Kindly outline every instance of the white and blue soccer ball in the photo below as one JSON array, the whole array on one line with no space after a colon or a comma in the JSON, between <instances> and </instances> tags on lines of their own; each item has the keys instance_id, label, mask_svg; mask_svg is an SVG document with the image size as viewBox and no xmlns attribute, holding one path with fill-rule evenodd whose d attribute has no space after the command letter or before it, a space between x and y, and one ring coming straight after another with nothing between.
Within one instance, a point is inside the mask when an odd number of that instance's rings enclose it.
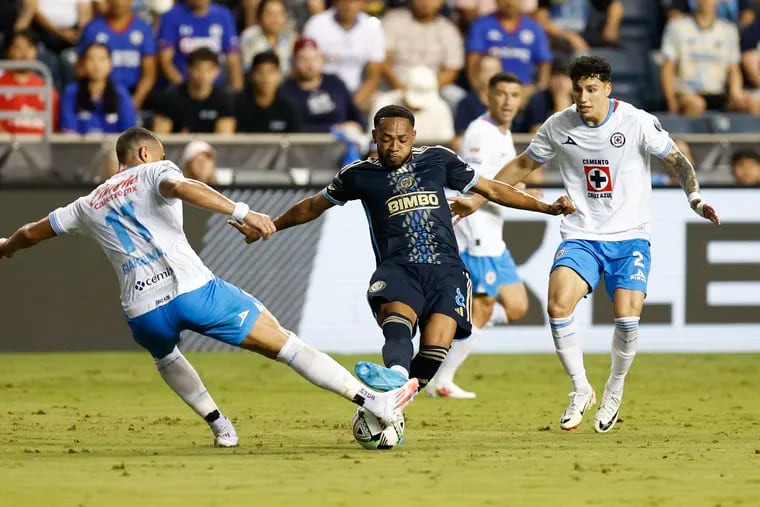
<instances>
[{"instance_id":1,"label":"white and blue soccer ball","mask_svg":"<svg viewBox=\"0 0 760 507\"><path fill-rule=\"evenodd\" d=\"M404 429L404 422L403 418L392 425L385 426L375 415L361 407L359 407L353 416L352 425L353 436L358 443L366 449L391 449L402 441Z\"/></svg>"}]
</instances>

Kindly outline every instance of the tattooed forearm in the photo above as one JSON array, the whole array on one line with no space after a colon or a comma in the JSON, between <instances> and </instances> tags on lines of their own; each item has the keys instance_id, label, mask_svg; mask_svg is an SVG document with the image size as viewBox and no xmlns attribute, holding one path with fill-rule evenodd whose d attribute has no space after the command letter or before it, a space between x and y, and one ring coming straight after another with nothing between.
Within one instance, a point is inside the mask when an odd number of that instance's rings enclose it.
<instances>
[{"instance_id":1,"label":"tattooed forearm","mask_svg":"<svg viewBox=\"0 0 760 507\"><path fill-rule=\"evenodd\" d=\"M678 148L675 144L674 144L669 154L665 157L664 162L673 169L678 179L680 185L684 190L688 194L699 191L699 184L695 170L691 163Z\"/></svg>"}]
</instances>

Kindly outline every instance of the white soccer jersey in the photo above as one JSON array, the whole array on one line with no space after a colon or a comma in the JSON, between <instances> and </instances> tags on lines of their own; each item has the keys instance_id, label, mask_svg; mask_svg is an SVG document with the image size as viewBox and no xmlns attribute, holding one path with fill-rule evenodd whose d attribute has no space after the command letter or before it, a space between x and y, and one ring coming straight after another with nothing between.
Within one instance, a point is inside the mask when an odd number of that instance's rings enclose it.
<instances>
[{"instance_id":1,"label":"white soccer jersey","mask_svg":"<svg viewBox=\"0 0 760 507\"><path fill-rule=\"evenodd\" d=\"M460 155L468 163L482 176L492 179L506 163L515 158L516 153L510 130L505 132L498 127L488 115L484 114L472 122L465 132ZM466 251L471 255L479 257L499 257L504 251L506 246L502 238L503 221L501 207L488 202L484 207L458 224L455 228L460 251Z\"/></svg>"},{"instance_id":2,"label":"white soccer jersey","mask_svg":"<svg viewBox=\"0 0 760 507\"><path fill-rule=\"evenodd\" d=\"M165 304L177 296L201 287L213 279L213 275L190 246L183 231L182 200L163 197L159 191L159 182L168 177L182 177L182 173L176 165L169 160L137 166L121 172L104 182L88 195L50 213L49 217L52 227L57 234L79 232L94 239L100 246L114 267L120 284L122 306L128 317L134 318Z\"/></svg>"},{"instance_id":3,"label":"white soccer jersey","mask_svg":"<svg viewBox=\"0 0 760 507\"><path fill-rule=\"evenodd\" d=\"M627 103L611 99L608 117L599 126L588 126L583 122L574 105L551 116L541 127L527 149L527 155L539 162L547 162L554 159L554 166L559 168L564 186L577 208L576 212L563 218L561 229L563 239L579 239L613 241L650 237L650 213L651 179L649 161L649 154L663 158L669 153L672 143L670 136L662 127L656 117Z\"/></svg>"}]
</instances>

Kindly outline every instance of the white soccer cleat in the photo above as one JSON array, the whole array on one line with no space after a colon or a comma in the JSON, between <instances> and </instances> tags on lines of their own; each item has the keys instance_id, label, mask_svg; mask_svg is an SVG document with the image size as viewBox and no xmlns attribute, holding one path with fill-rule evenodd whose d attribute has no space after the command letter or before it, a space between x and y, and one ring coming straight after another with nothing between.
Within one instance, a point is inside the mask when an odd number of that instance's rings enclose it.
<instances>
[{"instance_id":1,"label":"white soccer cleat","mask_svg":"<svg viewBox=\"0 0 760 507\"><path fill-rule=\"evenodd\" d=\"M397 389L383 393L377 393L378 407L377 412L372 411L380 420L385 425L395 425L399 420L403 420L403 410L414 398L418 391L420 381L416 378L411 378L403 386Z\"/></svg>"},{"instance_id":2,"label":"white soccer cleat","mask_svg":"<svg viewBox=\"0 0 760 507\"><path fill-rule=\"evenodd\" d=\"M622 402L623 390L613 391L605 390L601 403L594 419L594 430L598 433L605 433L611 430L618 420L620 406Z\"/></svg>"},{"instance_id":3,"label":"white soccer cleat","mask_svg":"<svg viewBox=\"0 0 760 507\"><path fill-rule=\"evenodd\" d=\"M584 414L589 408L595 404L596 398L593 388L589 393L573 392L569 393L569 402L568 406L563 413L560 419L560 428L567 431L574 430L581 424Z\"/></svg>"},{"instance_id":4,"label":"white soccer cleat","mask_svg":"<svg viewBox=\"0 0 760 507\"><path fill-rule=\"evenodd\" d=\"M425 393L430 397L436 398L437 397L442 397L458 399L472 399L476 398L476 393L463 390L462 388L452 382L445 384L437 384L433 382L429 382L425 388Z\"/></svg>"},{"instance_id":5,"label":"white soccer cleat","mask_svg":"<svg viewBox=\"0 0 760 507\"><path fill-rule=\"evenodd\" d=\"M219 419L209 424L214 434L215 438L214 446L218 447L225 447L225 448L238 446L239 438L231 421L226 416L221 415Z\"/></svg>"}]
</instances>

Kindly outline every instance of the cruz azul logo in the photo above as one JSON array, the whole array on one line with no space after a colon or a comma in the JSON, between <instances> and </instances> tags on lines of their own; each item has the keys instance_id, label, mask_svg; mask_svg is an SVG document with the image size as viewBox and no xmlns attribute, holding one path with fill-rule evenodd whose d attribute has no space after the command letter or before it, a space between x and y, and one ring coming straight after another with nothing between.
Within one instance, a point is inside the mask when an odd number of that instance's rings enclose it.
<instances>
[{"instance_id":1,"label":"cruz azul logo","mask_svg":"<svg viewBox=\"0 0 760 507\"><path fill-rule=\"evenodd\" d=\"M612 194L613 186L609 161L605 159L583 159L585 177L587 186L587 196L594 199L605 198L611 198Z\"/></svg>"}]
</instances>

